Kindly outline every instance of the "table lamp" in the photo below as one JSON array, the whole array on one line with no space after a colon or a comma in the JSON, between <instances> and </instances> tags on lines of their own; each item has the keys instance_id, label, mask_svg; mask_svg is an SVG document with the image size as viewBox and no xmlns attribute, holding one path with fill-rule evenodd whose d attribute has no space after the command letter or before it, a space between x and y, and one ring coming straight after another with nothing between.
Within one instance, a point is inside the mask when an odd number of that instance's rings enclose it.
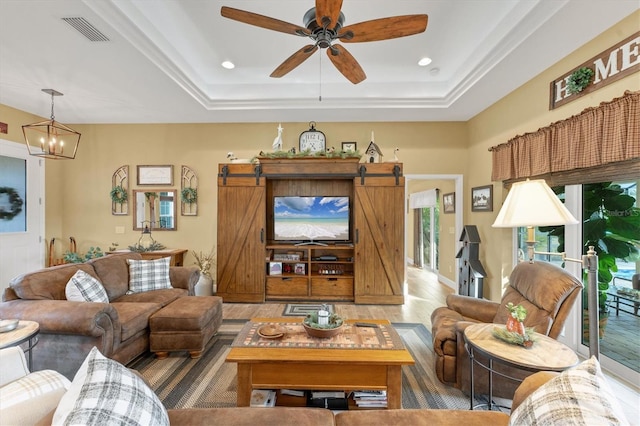
<instances>
[{"instance_id":1,"label":"table lamp","mask_svg":"<svg viewBox=\"0 0 640 426\"><path fill-rule=\"evenodd\" d=\"M582 267L588 271L588 314L590 319L589 326L590 335L589 342L590 355L599 358L598 319L598 289L597 280L598 260L594 247L590 246L587 254L580 259L567 258L564 253L536 252L534 227L543 226L553 226L575 224L579 223L543 179L527 180L513 184L502 207L492 227L505 228L527 227L527 255L529 263L533 263L535 254L560 255L564 260L582 263Z\"/></svg>"}]
</instances>

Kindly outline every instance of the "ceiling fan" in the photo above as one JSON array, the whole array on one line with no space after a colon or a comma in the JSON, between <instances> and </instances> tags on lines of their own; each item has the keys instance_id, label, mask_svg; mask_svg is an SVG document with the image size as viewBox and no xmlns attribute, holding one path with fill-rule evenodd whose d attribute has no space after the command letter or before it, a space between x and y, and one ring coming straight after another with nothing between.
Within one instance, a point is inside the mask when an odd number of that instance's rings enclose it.
<instances>
[{"instance_id":1,"label":"ceiling fan","mask_svg":"<svg viewBox=\"0 0 640 426\"><path fill-rule=\"evenodd\" d=\"M378 41L414 35L425 31L428 19L426 14L407 15L390 17L371 20L343 27L345 17L341 10L343 0L316 0L315 7L306 12L303 18L304 27L255 13L223 6L220 13L224 17L255 26L294 35L310 38L314 42L303 47L288 58L274 70L270 76L277 78L284 76L301 64L320 48L327 49L327 54L334 66L353 84L357 84L366 79L366 74L353 56L341 44L334 44L334 40L347 43Z\"/></svg>"}]
</instances>

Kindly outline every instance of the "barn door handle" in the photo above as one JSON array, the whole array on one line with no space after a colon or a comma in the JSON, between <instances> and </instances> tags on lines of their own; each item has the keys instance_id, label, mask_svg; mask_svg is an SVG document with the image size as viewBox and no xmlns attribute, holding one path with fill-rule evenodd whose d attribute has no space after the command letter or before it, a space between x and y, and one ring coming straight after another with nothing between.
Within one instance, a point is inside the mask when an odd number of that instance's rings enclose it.
<instances>
[{"instance_id":1,"label":"barn door handle","mask_svg":"<svg viewBox=\"0 0 640 426\"><path fill-rule=\"evenodd\" d=\"M260 242L263 243L264 243L264 228L261 228L260 233Z\"/></svg>"},{"instance_id":2,"label":"barn door handle","mask_svg":"<svg viewBox=\"0 0 640 426\"><path fill-rule=\"evenodd\" d=\"M355 243L358 244L359 242L359 231L357 228L355 231Z\"/></svg>"}]
</instances>

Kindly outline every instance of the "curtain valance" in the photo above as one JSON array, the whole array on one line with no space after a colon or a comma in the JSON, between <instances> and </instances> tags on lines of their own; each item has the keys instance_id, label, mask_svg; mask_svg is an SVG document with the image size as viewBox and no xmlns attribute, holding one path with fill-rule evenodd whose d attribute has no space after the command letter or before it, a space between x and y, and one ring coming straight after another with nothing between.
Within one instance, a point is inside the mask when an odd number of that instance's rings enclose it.
<instances>
[{"instance_id":1,"label":"curtain valance","mask_svg":"<svg viewBox=\"0 0 640 426\"><path fill-rule=\"evenodd\" d=\"M594 182L602 176L610 176L611 171L618 177L640 177L640 92L632 92L626 91L624 96L585 110L579 114L552 124L535 132L517 136L505 143L491 148L492 156L492 181L503 181L512 182L531 177L542 177L552 181L556 185Z\"/></svg>"},{"instance_id":2,"label":"curtain valance","mask_svg":"<svg viewBox=\"0 0 640 426\"><path fill-rule=\"evenodd\" d=\"M409 207L412 209L434 207L437 205L438 199L438 189L432 189L424 191L410 194L409 199Z\"/></svg>"}]
</instances>

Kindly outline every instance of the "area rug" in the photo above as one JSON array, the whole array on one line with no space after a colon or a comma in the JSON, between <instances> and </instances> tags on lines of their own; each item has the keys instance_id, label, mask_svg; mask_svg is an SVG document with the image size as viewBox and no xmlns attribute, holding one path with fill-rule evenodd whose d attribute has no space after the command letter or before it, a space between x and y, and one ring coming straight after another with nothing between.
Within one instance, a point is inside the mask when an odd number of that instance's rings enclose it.
<instances>
[{"instance_id":1,"label":"area rug","mask_svg":"<svg viewBox=\"0 0 640 426\"><path fill-rule=\"evenodd\" d=\"M314 303L291 303L286 305L282 315L285 316L299 316L304 317L308 314L312 312L316 312L324 306L328 307L327 308L330 313L336 312L333 304Z\"/></svg>"},{"instance_id":2,"label":"area rug","mask_svg":"<svg viewBox=\"0 0 640 426\"><path fill-rule=\"evenodd\" d=\"M189 408L236 407L236 364L224 362L235 337L247 320L225 320L218 334L208 344L200 359L190 359L187 352L171 353L169 357L163 360L157 360L154 355L149 353L138 358L127 366L141 373L168 409ZM393 323L395 328L415 360L415 366L402 366L402 408L423 408L469 410L469 398L456 388L444 385L438 381L434 368L434 357L430 333L423 324L409 323ZM476 398L475 404L485 403L482 399Z\"/></svg>"}]
</instances>

